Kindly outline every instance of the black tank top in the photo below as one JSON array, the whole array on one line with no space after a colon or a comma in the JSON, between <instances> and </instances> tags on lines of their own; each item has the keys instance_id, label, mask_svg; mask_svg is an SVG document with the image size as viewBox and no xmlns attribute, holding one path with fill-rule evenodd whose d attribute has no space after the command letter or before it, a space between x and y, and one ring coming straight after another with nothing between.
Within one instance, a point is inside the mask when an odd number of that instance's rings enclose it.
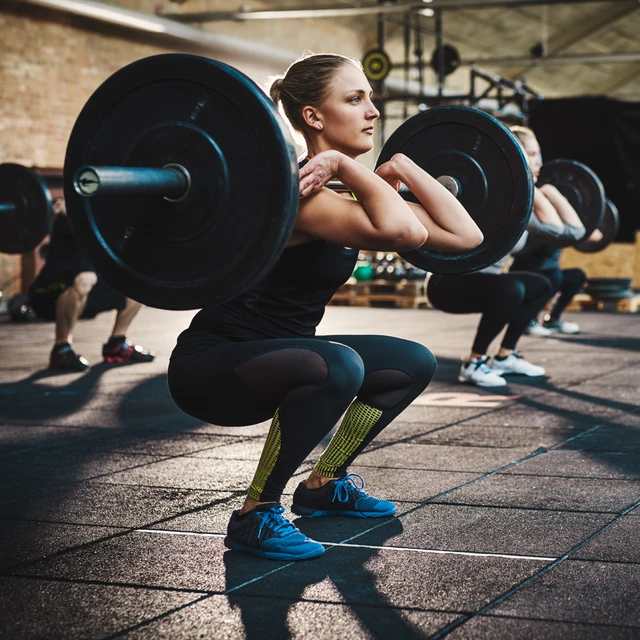
<instances>
[{"instance_id":1,"label":"black tank top","mask_svg":"<svg viewBox=\"0 0 640 640\"><path fill-rule=\"evenodd\" d=\"M351 275L357 261L358 250L346 248L323 240L318 240L285 249L273 268L261 282L248 291L229 302L204 308L194 318L188 330L180 337L179 342L187 341L204 331L232 341L239 341L313 336L323 316L327 304L340 285L347 281Z\"/></svg>"}]
</instances>

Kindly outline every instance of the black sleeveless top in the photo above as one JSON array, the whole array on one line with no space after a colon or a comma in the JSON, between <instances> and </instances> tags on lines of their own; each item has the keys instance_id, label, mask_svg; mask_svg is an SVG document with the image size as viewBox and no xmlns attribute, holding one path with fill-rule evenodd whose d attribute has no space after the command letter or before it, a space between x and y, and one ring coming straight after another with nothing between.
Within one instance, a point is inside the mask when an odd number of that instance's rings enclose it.
<instances>
[{"instance_id":1,"label":"black sleeveless top","mask_svg":"<svg viewBox=\"0 0 640 640\"><path fill-rule=\"evenodd\" d=\"M204 308L194 318L189 328L179 338L179 344L204 338L204 333L232 341L258 340L276 338L309 337L313 335L324 314L326 305L339 287L351 276L357 260L358 250L346 248L323 240L317 240L285 249L273 268L262 281L248 291L228 302Z\"/></svg>"},{"instance_id":2,"label":"black sleeveless top","mask_svg":"<svg viewBox=\"0 0 640 640\"><path fill-rule=\"evenodd\" d=\"M184 353L214 341L241 341L283 338L309 337L313 335L324 314L326 306L339 287L346 282L353 272L357 261L358 251L322 240L314 241L286 248L266 277L246 292L228 302L203 308L193 319L189 328L178 337L178 351ZM300 169L307 163L306 159L299 163Z\"/></svg>"}]
</instances>

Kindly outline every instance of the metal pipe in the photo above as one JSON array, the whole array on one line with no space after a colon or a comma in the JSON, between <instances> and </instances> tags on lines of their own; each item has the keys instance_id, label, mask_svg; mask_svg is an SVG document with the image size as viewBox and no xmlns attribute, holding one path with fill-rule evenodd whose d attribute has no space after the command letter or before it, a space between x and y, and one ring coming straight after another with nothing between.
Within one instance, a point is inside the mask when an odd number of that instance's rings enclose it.
<instances>
[{"instance_id":1,"label":"metal pipe","mask_svg":"<svg viewBox=\"0 0 640 640\"><path fill-rule=\"evenodd\" d=\"M529 65L533 67L540 66L574 65L593 64L606 64L629 63L640 62L640 51L622 52L607 54L581 54L550 56L544 58L514 57L480 58L473 61L462 61L461 65L479 64L480 65L498 67L513 67Z\"/></svg>"},{"instance_id":2,"label":"metal pipe","mask_svg":"<svg viewBox=\"0 0 640 640\"><path fill-rule=\"evenodd\" d=\"M438 96L440 99L443 95L445 79L444 62L444 49L443 32L442 11L438 9L435 12L436 38L436 48L438 59L438 67L437 71L438 77Z\"/></svg>"},{"instance_id":3,"label":"metal pipe","mask_svg":"<svg viewBox=\"0 0 640 640\"><path fill-rule=\"evenodd\" d=\"M233 36L207 31L179 24L175 20L150 14L141 13L93 0L21 0L21 4L28 4L80 16L101 22L168 37L182 42L186 42L204 47L222 58L231 58L245 60L252 63L285 68L299 56L299 52L292 52L254 41L249 42Z\"/></svg>"},{"instance_id":4,"label":"metal pipe","mask_svg":"<svg viewBox=\"0 0 640 640\"><path fill-rule=\"evenodd\" d=\"M379 12L377 18L378 44L378 48L383 51L385 50L386 38L386 14L383 12ZM380 114L378 130L379 134L379 143L381 149L383 147L386 139L385 131L386 115L386 107L385 102L380 102L378 106ZM384 87L384 79L378 82L377 91L378 94L384 96L385 92ZM380 8L384 8L383 2L386 0L378 0Z\"/></svg>"},{"instance_id":5,"label":"metal pipe","mask_svg":"<svg viewBox=\"0 0 640 640\"><path fill-rule=\"evenodd\" d=\"M84 166L77 170L74 179L74 187L77 193L84 197L92 197L96 195L110 195L161 196L169 200L179 200L188 193L190 182L189 175L185 169L175 167L153 168L91 166Z\"/></svg>"},{"instance_id":6,"label":"metal pipe","mask_svg":"<svg viewBox=\"0 0 640 640\"><path fill-rule=\"evenodd\" d=\"M241 9L234 11L218 11L183 13L168 13L162 14L178 22L246 21L251 20L298 19L331 18L338 17L373 15L380 13L386 13L390 14L411 11L418 11L427 7L436 10L460 10L478 8L532 6L555 4L577 4L602 2L602 0L449 0L426 0L420 3L416 2L391 4L380 6L376 4L356 7L346 7L342 5L331 5L312 8L305 6L253 11L249 9Z\"/></svg>"}]
</instances>

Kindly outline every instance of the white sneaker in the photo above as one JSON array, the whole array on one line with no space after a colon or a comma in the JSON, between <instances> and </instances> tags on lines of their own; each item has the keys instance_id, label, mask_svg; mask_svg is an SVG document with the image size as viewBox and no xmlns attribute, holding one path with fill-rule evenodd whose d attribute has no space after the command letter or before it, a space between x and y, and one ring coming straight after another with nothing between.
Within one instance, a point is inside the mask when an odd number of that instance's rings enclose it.
<instances>
[{"instance_id":1,"label":"white sneaker","mask_svg":"<svg viewBox=\"0 0 640 640\"><path fill-rule=\"evenodd\" d=\"M488 357L485 356L481 358L473 358L469 364L463 362L458 376L458 381L462 383L468 383L475 384L482 387L499 387L504 386L508 383L500 374L492 371L487 365Z\"/></svg>"},{"instance_id":2,"label":"white sneaker","mask_svg":"<svg viewBox=\"0 0 640 640\"><path fill-rule=\"evenodd\" d=\"M576 323L565 321L560 319L554 320L550 319L544 321L543 328L544 328L551 333L571 334L575 334L579 333L580 329L579 325Z\"/></svg>"},{"instance_id":3,"label":"white sneaker","mask_svg":"<svg viewBox=\"0 0 640 640\"><path fill-rule=\"evenodd\" d=\"M531 377L537 377L545 375L545 368L532 364L523 358L515 351L502 360L494 358L492 362L491 369L500 375L513 374L519 374Z\"/></svg>"},{"instance_id":4,"label":"white sneaker","mask_svg":"<svg viewBox=\"0 0 640 640\"><path fill-rule=\"evenodd\" d=\"M547 337L551 335L552 331L539 324L536 320L532 320L525 330L525 333L532 336L541 337Z\"/></svg>"}]
</instances>

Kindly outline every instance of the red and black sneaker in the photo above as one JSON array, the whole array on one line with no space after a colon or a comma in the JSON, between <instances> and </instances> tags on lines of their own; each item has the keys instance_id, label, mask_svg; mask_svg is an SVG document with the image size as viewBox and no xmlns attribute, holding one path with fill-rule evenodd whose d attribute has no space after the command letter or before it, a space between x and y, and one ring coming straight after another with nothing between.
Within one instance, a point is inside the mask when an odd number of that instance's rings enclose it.
<instances>
[{"instance_id":1,"label":"red and black sneaker","mask_svg":"<svg viewBox=\"0 0 640 640\"><path fill-rule=\"evenodd\" d=\"M124 339L118 340L109 340L109 342L103 345L102 354L105 362L110 363L126 363L149 362L155 358L155 354L145 349L138 345L135 345Z\"/></svg>"},{"instance_id":2,"label":"red and black sneaker","mask_svg":"<svg viewBox=\"0 0 640 640\"><path fill-rule=\"evenodd\" d=\"M66 343L61 345L55 345L50 353L49 369L59 370L80 371L84 371L88 369L90 365L87 359L74 352L70 344Z\"/></svg>"}]
</instances>

